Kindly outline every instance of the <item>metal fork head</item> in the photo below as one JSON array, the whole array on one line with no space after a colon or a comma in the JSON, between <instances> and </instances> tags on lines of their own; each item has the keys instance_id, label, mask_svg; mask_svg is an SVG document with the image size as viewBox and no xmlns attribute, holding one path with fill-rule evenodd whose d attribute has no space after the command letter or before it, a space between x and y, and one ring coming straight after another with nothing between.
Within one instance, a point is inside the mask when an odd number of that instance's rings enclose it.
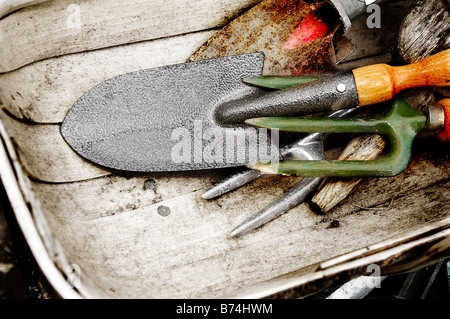
<instances>
[{"instance_id":1,"label":"metal fork head","mask_svg":"<svg viewBox=\"0 0 450 319\"><path fill-rule=\"evenodd\" d=\"M321 160L325 159L323 142L326 134L322 133L311 133L301 137L296 141L280 149L280 155L285 160ZM202 198L207 199L215 198L234 190L255 180L263 175L261 171L249 169L244 169L229 176L214 185L202 194ZM350 109L342 109L329 114L329 117L343 117L352 115L360 111L357 107ZM309 193L313 191L309 183L307 187ZM297 192L301 191L297 188Z\"/></svg>"},{"instance_id":2,"label":"metal fork head","mask_svg":"<svg viewBox=\"0 0 450 319\"><path fill-rule=\"evenodd\" d=\"M371 118L340 118L336 119L328 118L262 118L246 120L246 123L255 126L294 132L346 133L374 133L386 136L390 143L388 152L378 160L364 161L342 161L320 160L305 161L301 160L275 161L264 163L249 163L247 166L267 174L277 174L308 177L359 177L394 176L402 172L409 163L412 143L417 133L426 127L427 117L424 112L412 109L404 98L397 98L383 113Z\"/></svg>"}]
</instances>

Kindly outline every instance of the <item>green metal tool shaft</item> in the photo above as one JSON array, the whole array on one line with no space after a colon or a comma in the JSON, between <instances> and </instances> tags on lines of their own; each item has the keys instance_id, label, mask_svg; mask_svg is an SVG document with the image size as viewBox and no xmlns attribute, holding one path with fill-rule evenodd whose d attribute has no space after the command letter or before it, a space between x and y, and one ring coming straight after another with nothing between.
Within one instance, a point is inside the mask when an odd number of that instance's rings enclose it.
<instances>
[{"instance_id":1,"label":"green metal tool shaft","mask_svg":"<svg viewBox=\"0 0 450 319\"><path fill-rule=\"evenodd\" d=\"M276 161L261 163L248 163L248 167L259 170L267 174L277 174L308 177L359 177L382 176L393 176L402 172L409 163L412 143L417 133L427 126L427 116L424 112L412 109L404 98L398 98L384 112L377 116L370 118L321 118L317 117L307 118L260 118L247 120L246 124L283 131L298 132L343 133L376 133L388 138L388 144L387 153L377 160L363 161L312 160L308 161Z\"/></svg>"}]
</instances>

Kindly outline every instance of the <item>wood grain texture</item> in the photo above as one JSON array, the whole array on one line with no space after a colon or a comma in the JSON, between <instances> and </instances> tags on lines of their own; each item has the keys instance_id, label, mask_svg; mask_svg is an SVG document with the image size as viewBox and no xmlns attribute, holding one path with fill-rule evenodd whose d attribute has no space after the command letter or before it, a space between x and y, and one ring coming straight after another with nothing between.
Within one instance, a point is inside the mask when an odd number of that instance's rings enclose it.
<instances>
[{"instance_id":1,"label":"wood grain texture","mask_svg":"<svg viewBox=\"0 0 450 319\"><path fill-rule=\"evenodd\" d=\"M69 145L64 141L61 134L59 125L33 125L17 121L2 111L0 113L0 119L7 129L8 133L14 141L16 146L17 152L21 162L28 175L39 180L50 182L68 182L101 176L110 174L110 172L86 161L71 149Z\"/></svg>"},{"instance_id":2,"label":"wood grain texture","mask_svg":"<svg viewBox=\"0 0 450 319\"><path fill-rule=\"evenodd\" d=\"M261 179L216 201L206 201L201 198L205 181L212 181L205 175L192 178L199 188L182 186L193 180L176 177L168 183L157 180L155 189L143 190L143 184L150 176L128 179L125 175L76 183L50 185L33 181L33 188L43 207L55 235L65 249L71 261L112 297L187 298L220 298L234 296L247 289L283 277L310 273L323 261L422 228L449 217L449 169L444 157L433 155L424 160L422 153L409 170L395 178L366 179L348 199L325 217L312 213L306 204L301 205L259 230L237 239L231 239L226 236L235 226L282 194L281 176L270 182ZM184 191L175 196L168 189L179 182ZM168 208L171 213L164 217L159 212L161 206ZM79 200L89 192L96 200ZM158 201L154 201L156 192L162 195ZM339 227L332 227L334 220L339 220ZM102 211L101 204L107 204L107 209ZM73 198L82 205L74 206Z\"/></svg>"},{"instance_id":3,"label":"wood grain texture","mask_svg":"<svg viewBox=\"0 0 450 319\"><path fill-rule=\"evenodd\" d=\"M420 60L424 56L430 56L443 50L450 48L450 5L447 0L418 0L414 8L410 11L402 22L398 36L396 48L396 54L403 62L410 63Z\"/></svg>"},{"instance_id":4,"label":"wood grain texture","mask_svg":"<svg viewBox=\"0 0 450 319\"><path fill-rule=\"evenodd\" d=\"M229 0L211 1L207 0L193 1L186 0L180 1L166 1L162 0L152 1L141 0L135 1L113 0L107 2L101 1L75 0L58 0L45 2L34 6L25 8L0 20L0 37L2 44L0 48L0 73L11 71L31 63L52 57L155 39L205 30L222 26L235 17L242 11L258 2L258 0Z\"/></svg>"},{"instance_id":5,"label":"wood grain texture","mask_svg":"<svg viewBox=\"0 0 450 319\"><path fill-rule=\"evenodd\" d=\"M315 207L314 211L321 213L327 213L350 194L351 192L363 179L359 178L341 179L332 178L326 181L324 186L312 197L311 202ZM349 144L345 148L337 160L373 160L378 158L382 153L385 146L385 142L381 136L375 134L359 136L351 140Z\"/></svg>"},{"instance_id":6,"label":"wood grain texture","mask_svg":"<svg viewBox=\"0 0 450 319\"><path fill-rule=\"evenodd\" d=\"M196 33L149 41L99 50L61 56L40 61L8 73L0 74L0 98L6 110L17 118L39 123L61 123L69 109L83 94L96 85L108 79L118 75L139 70L184 62L214 31L205 31Z\"/></svg>"},{"instance_id":7,"label":"wood grain texture","mask_svg":"<svg viewBox=\"0 0 450 319\"><path fill-rule=\"evenodd\" d=\"M394 49L394 54L400 63L412 63L421 59L422 57L431 55L450 48L450 3L446 0L418 0L416 5L413 8L406 16L402 22L397 38L397 43ZM443 97L450 97L450 88L441 87L433 89Z\"/></svg>"}]
</instances>

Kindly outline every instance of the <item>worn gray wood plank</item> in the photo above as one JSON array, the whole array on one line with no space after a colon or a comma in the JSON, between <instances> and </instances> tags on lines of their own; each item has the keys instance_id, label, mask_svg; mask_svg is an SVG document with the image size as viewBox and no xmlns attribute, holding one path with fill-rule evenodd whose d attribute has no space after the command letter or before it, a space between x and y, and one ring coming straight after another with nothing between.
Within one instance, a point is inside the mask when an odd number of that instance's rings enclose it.
<instances>
[{"instance_id":1,"label":"worn gray wood plank","mask_svg":"<svg viewBox=\"0 0 450 319\"><path fill-rule=\"evenodd\" d=\"M446 155L429 155L428 159L416 158L417 164L396 178L370 179L359 185L351 197L326 216L321 216L311 212L305 203L258 230L237 239L228 238L227 233L239 223L281 195L284 189L275 183L259 181L247 188L242 188L215 201L201 200L202 186L197 190L174 197L163 189L168 186L161 184L161 200L153 204L152 193L144 194L142 183L145 178L126 180L126 176L109 179L108 188L99 188L106 181L85 181L84 191L95 189L97 201L84 201L74 212L72 199L65 201L68 188L72 185L75 197L80 198L79 183L53 185L51 194L62 199L47 200L49 185L33 181L33 188L43 207L57 238L65 248L70 260L78 265L86 275L113 297L214 298L233 296L248 288L291 273L311 272L311 267L323 261L420 228L449 217L450 212L448 191L450 171L444 159ZM135 207L111 204L117 208L117 213L99 216L100 205L109 201L119 202L125 199L140 198L141 202ZM171 214L160 214L163 205ZM333 220L339 220L339 227L331 227Z\"/></svg>"},{"instance_id":2,"label":"worn gray wood plank","mask_svg":"<svg viewBox=\"0 0 450 319\"><path fill-rule=\"evenodd\" d=\"M66 219L93 220L108 216L112 216L153 205L187 194L209 188L211 183L221 178L224 173L223 169L206 172L188 172L157 174L153 173L144 174L124 173L111 175L78 182L54 184L35 181L36 190L41 194L40 199L45 206L62 218ZM55 192L59 194L55 197Z\"/></svg>"},{"instance_id":3,"label":"worn gray wood plank","mask_svg":"<svg viewBox=\"0 0 450 319\"><path fill-rule=\"evenodd\" d=\"M0 118L14 142L21 162L28 175L39 180L50 182L67 182L108 175L111 172L88 162L75 153L62 138L59 125L32 125L15 120L2 111L0 111Z\"/></svg>"},{"instance_id":4,"label":"worn gray wood plank","mask_svg":"<svg viewBox=\"0 0 450 319\"><path fill-rule=\"evenodd\" d=\"M20 69L8 73L0 74L0 98L5 109L17 118L39 123L58 123L62 122L67 112L77 99L94 86L108 79L121 74L139 70L184 62L214 31L201 32L144 42L93 51L67 55L48 59L34 63Z\"/></svg>"},{"instance_id":5,"label":"worn gray wood plank","mask_svg":"<svg viewBox=\"0 0 450 319\"><path fill-rule=\"evenodd\" d=\"M227 0L213 1L209 0L191 1L187 0L179 1L158 0L154 1L139 0L135 1L111 0L107 4L103 1L71 0L56 0L46 2L20 10L0 20L0 37L2 44L0 48L0 73L13 70L33 62L57 56L154 39L210 29L222 26L235 17L242 11L258 2L258 0Z\"/></svg>"}]
</instances>

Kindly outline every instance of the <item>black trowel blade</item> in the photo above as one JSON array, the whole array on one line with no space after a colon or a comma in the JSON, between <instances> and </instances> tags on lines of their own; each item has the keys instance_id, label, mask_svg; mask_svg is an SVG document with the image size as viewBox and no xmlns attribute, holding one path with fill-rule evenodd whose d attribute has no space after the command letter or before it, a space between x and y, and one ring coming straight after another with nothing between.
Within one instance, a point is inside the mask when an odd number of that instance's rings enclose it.
<instances>
[{"instance_id":1,"label":"black trowel blade","mask_svg":"<svg viewBox=\"0 0 450 319\"><path fill-rule=\"evenodd\" d=\"M161 67L124 74L108 80L92 88L75 103L68 113L61 127L61 132L65 140L79 155L92 162L105 167L120 170L142 172L185 171L240 166L250 161L279 158L276 152L277 142L273 132L262 131L244 124L238 124L225 127L216 121L214 114L215 107L223 102L261 93L261 89L245 84L242 79L249 76L261 75L264 61L264 53L253 53Z\"/></svg>"}]
</instances>

